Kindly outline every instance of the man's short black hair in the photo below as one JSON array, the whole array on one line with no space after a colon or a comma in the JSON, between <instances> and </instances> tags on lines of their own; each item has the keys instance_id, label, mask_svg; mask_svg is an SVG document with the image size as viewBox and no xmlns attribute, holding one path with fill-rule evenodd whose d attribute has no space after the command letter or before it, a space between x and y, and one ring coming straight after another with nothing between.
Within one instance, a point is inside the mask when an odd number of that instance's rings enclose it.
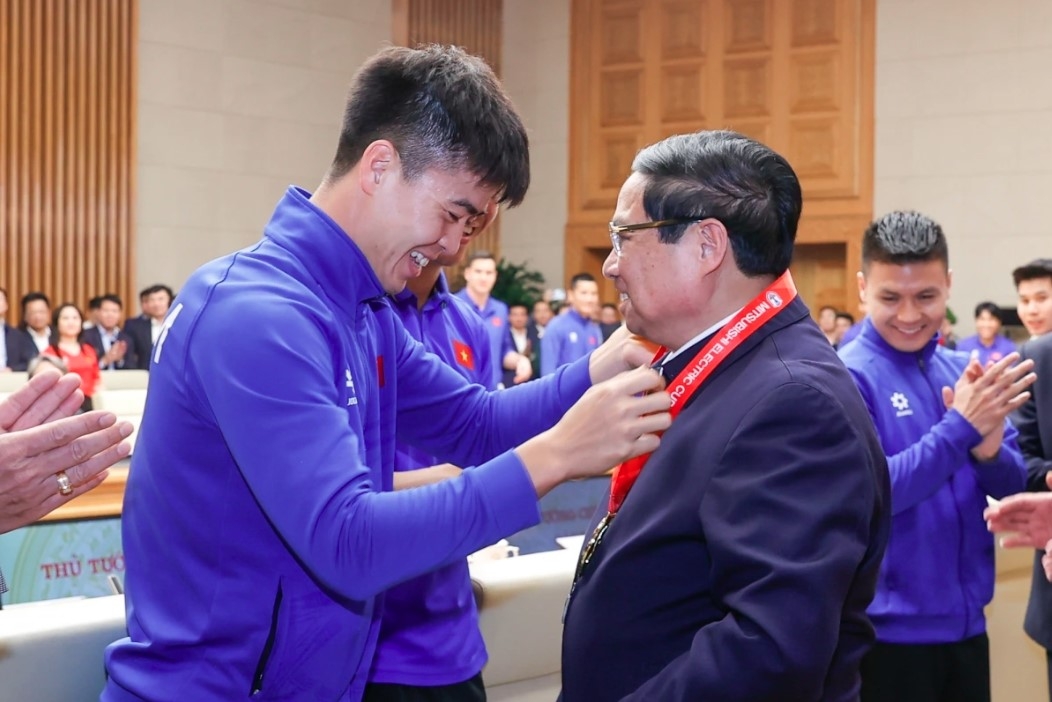
<instances>
[{"instance_id":1,"label":"man's short black hair","mask_svg":"<svg viewBox=\"0 0 1052 702\"><path fill-rule=\"evenodd\" d=\"M466 268L470 267L476 260L493 260L496 264L496 258L494 254L486 250L480 250L476 250L469 254L465 261L464 266Z\"/></svg>"},{"instance_id":2,"label":"man's short black hair","mask_svg":"<svg viewBox=\"0 0 1052 702\"><path fill-rule=\"evenodd\" d=\"M570 280L569 287L571 290L576 289L579 282L597 282L595 277L591 274L586 272L582 272L574 275Z\"/></svg>"},{"instance_id":3,"label":"man's short black hair","mask_svg":"<svg viewBox=\"0 0 1052 702\"><path fill-rule=\"evenodd\" d=\"M42 292L38 291L33 291L26 294L22 297L20 302L23 315L24 316L27 305L34 301L43 301L48 306L49 310L51 306L48 296Z\"/></svg>"},{"instance_id":4,"label":"man's short black hair","mask_svg":"<svg viewBox=\"0 0 1052 702\"><path fill-rule=\"evenodd\" d=\"M170 302L174 299L175 295L172 289L166 285L160 284L155 284L140 291L139 295L141 301L153 294L159 292L163 292L167 293Z\"/></svg>"},{"instance_id":5,"label":"man's short black hair","mask_svg":"<svg viewBox=\"0 0 1052 702\"><path fill-rule=\"evenodd\" d=\"M945 235L940 225L927 216L915 211L892 211L872 222L865 231L862 244L862 260L863 272L874 262L897 265L937 260L948 266L948 247Z\"/></svg>"},{"instance_id":6,"label":"man's short black hair","mask_svg":"<svg viewBox=\"0 0 1052 702\"><path fill-rule=\"evenodd\" d=\"M1015 269L1012 274L1014 283L1017 288L1021 282L1031 280L1046 278L1052 279L1052 259L1044 258L1037 258L1026 264Z\"/></svg>"},{"instance_id":7,"label":"man's short black hair","mask_svg":"<svg viewBox=\"0 0 1052 702\"><path fill-rule=\"evenodd\" d=\"M650 219L717 219L727 228L736 265L743 274L751 277L782 274L790 266L802 204L801 188L795 172L785 159L765 145L732 131L703 131L690 134L673 136L644 149L634 159L632 170L646 177L643 196L643 208ZM660 240L665 243L677 242L689 225L661 227Z\"/></svg>"},{"instance_id":8,"label":"man's short black hair","mask_svg":"<svg viewBox=\"0 0 1052 702\"><path fill-rule=\"evenodd\" d=\"M836 319L845 319L849 321L849 323L853 325L856 321L854 316L850 313L842 311L838 311L836 314Z\"/></svg>"},{"instance_id":9,"label":"man's short black hair","mask_svg":"<svg viewBox=\"0 0 1052 702\"><path fill-rule=\"evenodd\" d=\"M102 296L96 296L89 299L88 307L89 311L94 311L100 309L102 304L103 299Z\"/></svg>"},{"instance_id":10,"label":"man's short black hair","mask_svg":"<svg viewBox=\"0 0 1052 702\"><path fill-rule=\"evenodd\" d=\"M404 179L411 180L432 167L447 171L466 169L486 184L499 190L498 201L518 205L524 198L530 182L528 139L525 127L490 67L483 60L455 47L433 45L420 48L390 47L379 52L365 63L353 79L345 109L339 144L328 177L337 180L357 165L369 143L382 139L391 140L401 160Z\"/></svg>"},{"instance_id":11,"label":"man's short black hair","mask_svg":"<svg viewBox=\"0 0 1052 702\"><path fill-rule=\"evenodd\" d=\"M985 301L976 305L974 312L974 318L978 319L983 312L989 313L994 318L1003 323L1003 314L999 306L993 302Z\"/></svg>"}]
</instances>

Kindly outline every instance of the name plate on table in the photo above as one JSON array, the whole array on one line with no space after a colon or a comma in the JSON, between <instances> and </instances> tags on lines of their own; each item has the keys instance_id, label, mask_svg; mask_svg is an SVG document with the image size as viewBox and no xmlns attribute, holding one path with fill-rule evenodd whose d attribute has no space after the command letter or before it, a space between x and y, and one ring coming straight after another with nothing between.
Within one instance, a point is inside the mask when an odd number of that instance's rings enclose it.
<instances>
[{"instance_id":1,"label":"name plate on table","mask_svg":"<svg viewBox=\"0 0 1052 702\"><path fill-rule=\"evenodd\" d=\"M121 540L121 521L118 517L97 519L40 523L0 535L0 564L10 591L2 596L4 604L10 604L79 596L92 597L114 594L108 578L112 575L122 580L125 566Z\"/></svg>"}]
</instances>

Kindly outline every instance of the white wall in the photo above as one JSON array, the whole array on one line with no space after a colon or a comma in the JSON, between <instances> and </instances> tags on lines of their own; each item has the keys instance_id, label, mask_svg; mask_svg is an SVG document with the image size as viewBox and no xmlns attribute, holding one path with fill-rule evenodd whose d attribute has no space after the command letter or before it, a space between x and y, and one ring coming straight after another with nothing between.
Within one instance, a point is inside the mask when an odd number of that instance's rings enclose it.
<instances>
[{"instance_id":1,"label":"white wall","mask_svg":"<svg viewBox=\"0 0 1052 702\"><path fill-rule=\"evenodd\" d=\"M177 289L199 264L256 241L282 193L291 182L313 190L327 168L336 147L342 108L351 76L360 63L390 39L390 0L140 0L139 112L136 282L139 288L162 281Z\"/></svg>"},{"instance_id":2,"label":"white wall","mask_svg":"<svg viewBox=\"0 0 1052 702\"><path fill-rule=\"evenodd\" d=\"M900 208L913 208L929 214L942 224L949 238L951 266L954 272L951 306L959 314L958 332L973 333L972 312L976 303L987 298L1002 304L1015 304L1011 269L1035 257L1052 255L1048 205L1052 198L1052 8L1050 0L877 0L875 215Z\"/></svg>"},{"instance_id":3,"label":"white wall","mask_svg":"<svg viewBox=\"0 0 1052 702\"><path fill-rule=\"evenodd\" d=\"M503 214L501 235L502 255L514 263L526 262L545 276L548 287L566 287L563 278L564 256L563 240L568 208L569 92L570 6L565 0L505 0L503 22L503 82L523 119L529 134L532 178L528 196L522 205Z\"/></svg>"}]
</instances>

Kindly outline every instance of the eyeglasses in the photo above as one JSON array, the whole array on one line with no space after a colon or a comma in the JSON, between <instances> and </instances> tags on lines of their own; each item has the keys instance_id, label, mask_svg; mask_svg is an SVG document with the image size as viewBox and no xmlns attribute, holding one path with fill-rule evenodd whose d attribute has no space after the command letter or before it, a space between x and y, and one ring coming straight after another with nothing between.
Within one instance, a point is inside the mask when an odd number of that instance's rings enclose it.
<instances>
[{"instance_id":1,"label":"eyeglasses","mask_svg":"<svg viewBox=\"0 0 1052 702\"><path fill-rule=\"evenodd\" d=\"M609 235L614 252L619 258L622 254L623 244L630 238L623 235L626 232L655 229L662 227L700 222L704 218L673 218L626 225L617 225L611 222L608 226Z\"/></svg>"}]
</instances>

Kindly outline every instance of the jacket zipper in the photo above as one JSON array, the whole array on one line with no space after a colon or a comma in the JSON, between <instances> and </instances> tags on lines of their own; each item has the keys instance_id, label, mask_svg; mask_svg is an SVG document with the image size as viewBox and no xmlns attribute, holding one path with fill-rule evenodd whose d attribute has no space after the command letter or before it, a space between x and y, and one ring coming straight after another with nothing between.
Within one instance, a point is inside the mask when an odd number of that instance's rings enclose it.
<instances>
[{"instance_id":1,"label":"jacket zipper","mask_svg":"<svg viewBox=\"0 0 1052 702\"><path fill-rule=\"evenodd\" d=\"M275 642L277 631L280 608L283 597L283 592L280 584L279 584L272 611L272 618L269 632L253 677L253 682L250 691L250 697L262 693L264 673Z\"/></svg>"},{"instance_id":2,"label":"jacket zipper","mask_svg":"<svg viewBox=\"0 0 1052 702\"><path fill-rule=\"evenodd\" d=\"M969 600L964 577L961 571L963 560L964 525L952 477L950 478L949 487L954 505L954 513L956 517L958 530L957 559L956 569L957 573L957 580L960 590L960 596L964 611L964 632L968 631L970 624ZM924 357L918 356L918 365L926 383L933 392L938 406L942 406L943 402L941 392L933 386L931 380L926 371L926 365Z\"/></svg>"}]
</instances>

